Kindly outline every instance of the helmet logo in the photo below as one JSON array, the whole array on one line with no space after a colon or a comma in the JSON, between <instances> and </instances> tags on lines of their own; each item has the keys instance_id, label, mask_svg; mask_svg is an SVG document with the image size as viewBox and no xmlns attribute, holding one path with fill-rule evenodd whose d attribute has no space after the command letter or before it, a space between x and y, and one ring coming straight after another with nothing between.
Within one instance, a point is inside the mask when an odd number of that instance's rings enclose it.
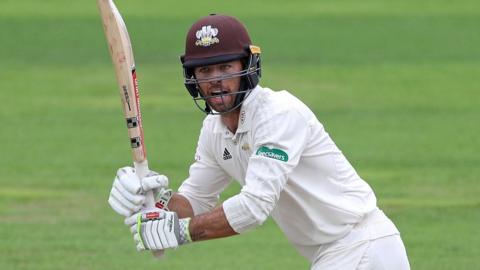
<instances>
[{"instance_id":1,"label":"helmet logo","mask_svg":"<svg viewBox=\"0 0 480 270\"><path fill-rule=\"evenodd\" d=\"M218 29L216 28L212 28L211 25L207 25L209 26L203 26L200 31L199 29L196 33L197 40L195 43L196 46L200 46L207 47L213 44L218 43L219 43L219 39L216 37L218 33Z\"/></svg>"}]
</instances>

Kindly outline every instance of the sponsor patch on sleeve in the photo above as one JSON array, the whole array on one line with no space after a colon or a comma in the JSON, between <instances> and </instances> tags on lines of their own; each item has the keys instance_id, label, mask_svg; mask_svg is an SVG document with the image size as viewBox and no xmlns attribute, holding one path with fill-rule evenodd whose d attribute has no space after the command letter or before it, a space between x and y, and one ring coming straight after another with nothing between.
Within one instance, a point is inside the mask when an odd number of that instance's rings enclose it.
<instances>
[{"instance_id":1,"label":"sponsor patch on sleeve","mask_svg":"<svg viewBox=\"0 0 480 270\"><path fill-rule=\"evenodd\" d=\"M279 149L275 148L269 148L265 146L262 146L257 150L256 155L270 158L275 159L286 162L288 161L288 154L285 152Z\"/></svg>"}]
</instances>

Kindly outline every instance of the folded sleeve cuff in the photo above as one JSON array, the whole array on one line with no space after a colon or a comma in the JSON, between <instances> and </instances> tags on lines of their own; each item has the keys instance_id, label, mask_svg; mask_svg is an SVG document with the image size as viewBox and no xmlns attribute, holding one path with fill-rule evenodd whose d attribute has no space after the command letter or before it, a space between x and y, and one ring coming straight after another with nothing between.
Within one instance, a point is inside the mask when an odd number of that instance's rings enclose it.
<instances>
[{"instance_id":1,"label":"folded sleeve cuff","mask_svg":"<svg viewBox=\"0 0 480 270\"><path fill-rule=\"evenodd\" d=\"M179 190L177 193L187 199L191 206L193 211L194 215L199 215L207 212L211 210L215 207L216 203L207 203L203 201L196 198L189 193L184 191Z\"/></svg>"},{"instance_id":2,"label":"folded sleeve cuff","mask_svg":"<svg viewBox=\"0 0 480 270\"><path fill-rule=\"evenodd\" d=\"M264 207L258 207L257 204L253 203L251 198L248 198L245 194L242 193L230 198L223 202L223 208L227 219L230 225L234 231L241 234L249 230L258 226L262 225L268 216L268 209L261 209Z\"/></svg>"}]
</instances>

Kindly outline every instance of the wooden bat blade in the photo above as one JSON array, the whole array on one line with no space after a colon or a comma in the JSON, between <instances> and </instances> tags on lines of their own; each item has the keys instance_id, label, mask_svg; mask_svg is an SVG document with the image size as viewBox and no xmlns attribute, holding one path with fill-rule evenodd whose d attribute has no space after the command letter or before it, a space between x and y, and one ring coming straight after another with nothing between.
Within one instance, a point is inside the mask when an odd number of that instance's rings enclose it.
<instances>
[{"instance_id":1,"label":"wooden bat blade","mask_svg":"<svg viewBox=\"0 0 480 270\"><path fill-rule=\"evenodd\" d=\"M109 46L109 50L114 66L120 94L122 101L123 109L127 124L130 141L132 148L132 157L135 162L143 162L146 158L146 154L143 135L143 131L139 100L139 96L135 65L131 43L126 26L120 14L112 0L97 0L100 11L107 41Z\"/></svg>"}]
</instances>

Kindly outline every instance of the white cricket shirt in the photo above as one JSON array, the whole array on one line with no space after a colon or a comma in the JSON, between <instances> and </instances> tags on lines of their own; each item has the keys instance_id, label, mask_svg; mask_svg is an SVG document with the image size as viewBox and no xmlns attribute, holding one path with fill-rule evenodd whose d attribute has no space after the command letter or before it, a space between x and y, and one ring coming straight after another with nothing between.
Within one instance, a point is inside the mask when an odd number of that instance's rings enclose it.
<instances>
[{"instance_id":1,"label":"white cricket shirt","mask_svg":"<svg viewBox=\"0 0 480 270\"><path fill-rule=\"evenodd\" d=\"M302 255L312 260L321 245L342 238L367 214L377 209L375 196L369 185L361 179L309 108L295 97L286 91L275 92L269 89L257 86L246 99L241 108L238 128L235 134L231 133L222 122L219 115L210 115L205 118L199 139L194 164L190 166L189 176L179 188L179 193L188 199L197 215L213 209L218 203L219 195L233 179L239 182L242 188L240 193L224 201L223 206L227 218L232 228L240 234L263 223L268 216L272 217L281 229Z\"/></svg>"}]
</instances>

